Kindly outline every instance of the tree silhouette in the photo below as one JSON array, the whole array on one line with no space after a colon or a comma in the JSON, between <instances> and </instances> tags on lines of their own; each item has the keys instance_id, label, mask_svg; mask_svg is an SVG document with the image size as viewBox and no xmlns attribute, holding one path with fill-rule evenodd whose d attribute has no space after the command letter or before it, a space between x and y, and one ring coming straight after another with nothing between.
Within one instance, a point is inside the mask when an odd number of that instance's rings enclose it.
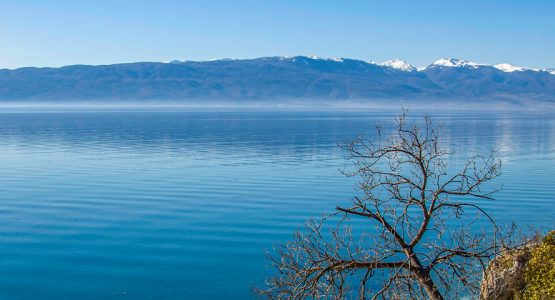
<instances>
[{"instance_id":1,"label":"tree silhouette","mask_svg":"<svg viewBox=\"0 0 555 300\"><path fill-rule=\"evenodd\" d=\"M501 162L492 155L473 157L453 173L448 163L454 152L442 148L438 129L427 115L419 125L408 126L405 112L395 118L396 126L392 135L385 135L380 127L376 127L376 134L371 140L360 137L343 146L354 165L353 170L345 173L360 179L356 182L361 195L353 198L350 207L336 207L336 212L321 219L309 221L303 230L296 232L291 241L278 247L270 259L277 271L276 276L267 280L267 288L256 290L259 295L281 299L327 298L394 299L422 298L439 299L464 295L478 296L481 275L490 259L500 250L497 227L489 215L479 207L482 201L490 200L498 189L486 183L500 175Z\"/></svg>"}]
</instances>

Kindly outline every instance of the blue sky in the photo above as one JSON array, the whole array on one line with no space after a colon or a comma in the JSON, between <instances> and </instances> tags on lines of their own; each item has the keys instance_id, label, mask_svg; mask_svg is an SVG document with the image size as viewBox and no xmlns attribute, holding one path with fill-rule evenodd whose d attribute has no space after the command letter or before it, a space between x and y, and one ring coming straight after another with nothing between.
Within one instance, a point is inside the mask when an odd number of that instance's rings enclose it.
<instances>
[{"instance_id":1,"label":"blue sky","mask_svg":"<svg viewBox=\"0 0 555 300\"><path fill-rule=\"evenodd\" d=\"M104 64L141 61L166 61L176 59L202 60L227 57L234 58L247 58L278 55L317 55L327 57L345 57L379 61L394 58L401 58L417 66L426 65L441 57L457 57L483 63L503 63L540 68L555 67L555 1L447 1L347 1L284 1L219 1L215 0L191 1L128 1L124 0L68 1L50 1L0 0L0 68L14 68L28 66L57 66L73 64Z\"/></svg>"}]
</instances>

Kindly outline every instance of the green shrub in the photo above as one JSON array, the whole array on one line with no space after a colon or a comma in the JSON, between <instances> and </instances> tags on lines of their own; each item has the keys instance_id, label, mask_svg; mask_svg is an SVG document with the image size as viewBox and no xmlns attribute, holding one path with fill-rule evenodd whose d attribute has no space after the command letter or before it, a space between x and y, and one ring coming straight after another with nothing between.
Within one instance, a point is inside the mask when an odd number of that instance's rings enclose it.
<instances>
[{"instance_id":1,"label":"green shrub","mask_svg":"<svg viewBox=\"0 0 555 300\"><path fill-rule=\"evenodd\" d=\"M555 231L551 231L542 241L540 245L532 249L530 261L527 263L525 271L526 288L522 296L525 299L555 299Z\"/></svg>"}]
</instances>

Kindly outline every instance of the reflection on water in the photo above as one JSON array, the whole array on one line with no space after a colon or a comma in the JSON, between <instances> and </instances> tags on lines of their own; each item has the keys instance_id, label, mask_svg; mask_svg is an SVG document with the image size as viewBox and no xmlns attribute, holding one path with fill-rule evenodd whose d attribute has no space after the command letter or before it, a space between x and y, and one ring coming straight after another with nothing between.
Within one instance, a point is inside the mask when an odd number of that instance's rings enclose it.
<instances>
[{"instance_id":1,"label":"reflection on water","mask_svg":"<svg viewBox=\"0 0 555 300\"><path fill-rule=\"evenodd\" d=\"M0 299L78 299L127 298L131 299L220 298L248 298L251 285L261 283L270 270L265 268L264 251L271 248L273 243L284 240L309 217L328 211L353 196L352 179L341 176L337 169L344 167L343 153L336 145L364 132L370 133L374 123L392 127L390 113L150 112L19 112L0 114L0 175L2 189L0 199ZM504 162L503 175L499 181L504 187L497 200L484 205L502 221L554 227L555 197L555 117L542 113L471 113L445 114L435 113L435 121L442 124L442 133L448 147L465 156L495 148Z\"/></svg>"}]
</instances>

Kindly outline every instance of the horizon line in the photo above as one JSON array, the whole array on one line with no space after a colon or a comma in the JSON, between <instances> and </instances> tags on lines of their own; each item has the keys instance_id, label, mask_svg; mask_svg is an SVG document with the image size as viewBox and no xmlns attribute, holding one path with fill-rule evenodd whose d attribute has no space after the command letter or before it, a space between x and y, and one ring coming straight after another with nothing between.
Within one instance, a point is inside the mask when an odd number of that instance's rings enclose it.
<instances>
[{"instance_id":1,"label":"horizon line","mask_svg":"<svg viewBox=\"0 0 555 300\"><path fill-rule=\"evenodd\" d=\"M29 68L46 69L56 69L74 66L107 66L142 63L154 63L171 64L197 62L199 63L221 61L243 61L270 58L281 58L285 59L300 58L306 58L316 60L325 60L339 62L346 60L358 61L381 66L388 66L387 63L391 63L397 61L408 64L411 67L418 71L420 71L433 65L441 61L456 61L464 63L464 65L485 66L494 67L501 70L498 66L505 66L519 70L544 71L555 75L555 67L551 67L535 68L523 66L517 66L507 62L495 64L485 63L477 63L471 60L455 57L450 57L444 56L425 66L416 66L401 58L394 58L382 61L367 60L347 57L326 57L314 55L271 55L269 56L264 56L245 58L233 58L227 57L199 60L177 59L157 61L155 60L133 61L126 62L104 63L96 64L78 63L55 66L25 66L13 68L5 67L0 67L0 70L8 70L12 71L16 70Z\"/></svg>"}]
</instances>

